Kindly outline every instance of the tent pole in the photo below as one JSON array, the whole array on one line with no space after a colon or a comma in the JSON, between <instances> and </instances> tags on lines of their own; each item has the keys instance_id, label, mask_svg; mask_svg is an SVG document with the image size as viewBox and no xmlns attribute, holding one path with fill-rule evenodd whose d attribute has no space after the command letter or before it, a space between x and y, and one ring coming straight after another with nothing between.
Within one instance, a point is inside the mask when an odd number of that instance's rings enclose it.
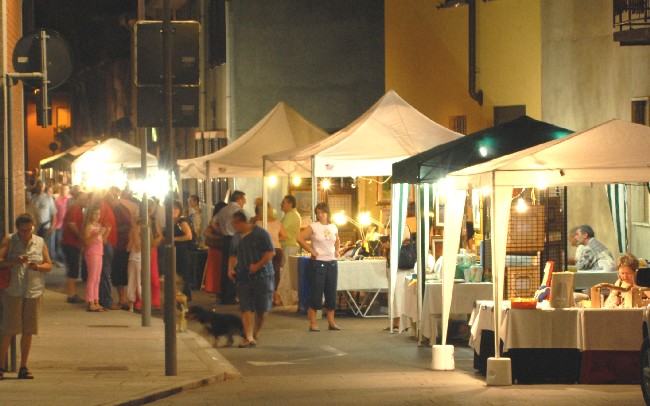
<instances>
[{"instance_id":1,"label":"tent pole","mask_svg":"<svg viewBox=\"0 0 650 406\"><path fill-rule=\"evenodd\" d=\"M312 201L312 221L317 221L315 213L315 211L313 210L317 203L317 178L315 168L316 167L315 162L315 156L311 156L311 179L312 185L311 183Z\"/></svg>"},{"instance_id":2,"label":"tent pole","mask_svg":"<svg viewBox=\"0 0 650 406\"><path fill-rule=\"evenodd\" d=\"M262 168L263 174L263 179L262 207L262 225L264 229L267 229L268 203L268 180L265 169L264 163Z\"/></svg>"},{"instance_id":3,"label":"tent pole","mask_svg":"<svg viewBox=\"0 0 650 406\"><path fill-rule=\"evenodd\" d=\"M494 303L494 320L495 332L494 336L495 354L495 358L500 358L500 331L498 323L500 318L499 315L500 304L499 291L499 284L500 282L497 268L495 251L496 253L496 244L494 236L494 233L496 229L495 212L496 205L495 202L496 197L495 174L493 170L492 175L492 187L491 210L491 227L490 231L492 266L493 297Z\"/></svg>"},{"instance_id":4,"label":"tent pole","mask_svg":"<svg viewBox=\"0 0 650 406\"><path fill-rule=\"evenodd\" d=\"M492 174L491 225L491 230L490 234L492 251L492 266L494 310L494 316L495 356L488 359L487 366L486 382L488 386L507 386L512 385L512 368L511 359L506 357L501 358L500 351L500 346L501 292L502 278L505 274L502 270L505 265L504 257L501 249L497 254L497 245L505 244L506 242L501 233L503 231L507 232L507 229L497 231L497 221L501 222L507 219L510 207L508 199L512 197L512 188L509 188L509 196L507 196L508 192L500 193L497 197L496 178L496 171L492 170ZM508 228L507 221L500 226ZM498 242L496 236L499 233L499 240Z\"/></svg>"}]
</instances>

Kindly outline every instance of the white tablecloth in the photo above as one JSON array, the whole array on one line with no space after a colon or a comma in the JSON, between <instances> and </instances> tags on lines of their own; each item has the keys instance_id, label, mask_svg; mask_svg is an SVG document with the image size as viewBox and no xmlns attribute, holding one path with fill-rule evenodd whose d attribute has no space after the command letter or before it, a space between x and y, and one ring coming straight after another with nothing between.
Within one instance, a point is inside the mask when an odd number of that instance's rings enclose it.
<instances>
[{"instance_id":1,"label":"white tablecloth","mask_svg":"<svg viewBox=\"0 0 650 406\"><path fill-rule=\"evenodd\" d=\"M358 291L384 289L388 289L388 282L386 274L386 260L371 260L349 261L342 260L338 262L338 279L337 290L342 291ZM290 277L292 288L298 290L298 256L290 256L288 262L285 267L285 271Z\"/></svg>"},{"instance_id":2,"label":"white tablecloth","mask_svg":"<svg viewBox=\"0 0 650 406\"><path fill-rule=\"evenodd\" d=\"M361 260L359 261L338 261L338 281L337 290L342 291L371 291L381 289L388 289L388 280L386 274L386 260Z\"/></svg>"},{"instance_id":3,"label":"white tablecloth","mask_svg":"<svg viewBox=\"0 0 650 406\"><path fill-rule=\"evenodd\" d=\"M582 331L579 327L579 309L556 309L542 310L510 309L506 313L502 323L502 339L504 343L504 352L512 348L580 348L582 340L581 335Z\"/></svg>"},{"instance_id":4,"label":"white tablecloth","mask_svg":"<svg viewBox=\"0 0 650 406\"><path fill-rule=\"evenodd\" d=\"M574 348L583 351L639 351L643 339L642 333L643 309L565 309L532 310L516 309L504 310L501 331L505 351L514 348ZM493 301L481 302L471 318L471 333L470 346L478 352L480 348L480 330L493 330Z\"/></svg>"},{"instance_id":5,"label":"white tablecloth","mask_svg":"<svg viewBox=\"0 0 650 406\"><path fill-rule=\"evenodd\" d=\"M480 300L487 300L492 298L492 283L455 283L453 290L450 314L471 314L473 310L475 301ZM424 337L431 339L437 337L437 318L442 312L442 284L438 282L426 284L423 302L422 317L422 332Z\"/></svg>"}]
</instances>

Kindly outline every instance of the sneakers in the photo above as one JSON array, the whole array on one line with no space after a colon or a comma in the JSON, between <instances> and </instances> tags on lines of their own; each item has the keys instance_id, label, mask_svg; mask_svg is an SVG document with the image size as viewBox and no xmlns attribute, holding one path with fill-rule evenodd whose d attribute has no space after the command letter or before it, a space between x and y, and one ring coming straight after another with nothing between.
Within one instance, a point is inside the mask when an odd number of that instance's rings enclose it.
<instances>
[{"instance_id":1,"label":"sneakers","mask_svg":"<svg viewBox=\"0 0 650 406\"><path fill-rule=\"evenodd\" d=\"M77 294L70 296L67 297L67 303L82 303L85 301L78 296Z\"/></svg>"}]
</instances>

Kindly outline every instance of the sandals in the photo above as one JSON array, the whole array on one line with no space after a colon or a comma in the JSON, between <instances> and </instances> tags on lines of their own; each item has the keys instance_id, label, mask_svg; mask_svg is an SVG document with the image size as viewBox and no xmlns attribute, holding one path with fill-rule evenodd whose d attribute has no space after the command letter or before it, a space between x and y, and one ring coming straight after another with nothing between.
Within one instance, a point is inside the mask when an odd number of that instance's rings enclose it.
<instances>
[{"instance_id":1,"label":"sandals","mask_svg":"<svg viewBox=\"0 0 650 406\"><path fill-rule=\"evenodd\" d=\"M25 367L21 367L18 374L18 379L34 379L34 377L32 373Z\"/></svg>"},{"instance_id":2,"label":"sandals","mask_svg":"<svg viewBox=\"0 0 650 406\"><path fill-rule=\"evenodd\" d=\"M247 340L240 344L239 344L238 348L250 348L255 347L257 343L256 342L255 340Z\"/></svg>"}]
</instances>

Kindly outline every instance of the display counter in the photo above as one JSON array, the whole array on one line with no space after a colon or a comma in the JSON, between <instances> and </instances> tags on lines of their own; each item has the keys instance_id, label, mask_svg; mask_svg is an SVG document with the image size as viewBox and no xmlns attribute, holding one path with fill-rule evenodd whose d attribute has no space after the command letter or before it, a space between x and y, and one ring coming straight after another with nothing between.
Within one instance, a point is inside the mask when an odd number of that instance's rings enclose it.
<instances>
[{"instance_id":1,"label":"display counter","mask_svg":"<svg viewBox=\"0 0 650 406\"><path fill-rule=\"evenodd\" d=\"M421 321L422 327L422 335L432 341L438 336L438 321L442 312L442 284L438 281L426 281ZM457 314L470 315L474 308L474 303L478 300L486 300L492 298L492 291L493 287L492 283L487 282L485 283L454 283L450 313Z\"/></svg>"},{"instance_id":2,"label":"display counter","mask_svg":"<svg viewBox=\"0 0 650 406\"><path fill-rule=\"evenodd\" d=\"M504 302L506 306L502 311L501 335L503 355L512 359L513 381L521 383L551 382L580 383L634 383L639 381L639 352L642 341L643 309L547 309L543 310L507 309L508 302ZM471 333L470 346L474 348L478 359L475 365L484 365L486 358L494 356L493 329L494 307L492 302L479 302L471 318Z\"/></svg>"},{"instance_id":3,"label":"display counter","mask_svg":"<svg viewBox=\"0 0 650 406\"><path fill-rule=\"evenodd\" d=\"M364 317L369 317L368 312L380 292L388 290L388 282L386 274L386 259L366 259L357 261L351 260L338 260L338 272L337 291L343 292L353 314ZM284 270L289 274L292 281L296 280L299 299L298 311L306 314L309 291L306 275L310 261L309 257L291 256ZM362 301L358 302L352 292L367 292ZM388 317L385 313L382 317Z\"/></svg>"}]
</instances>

